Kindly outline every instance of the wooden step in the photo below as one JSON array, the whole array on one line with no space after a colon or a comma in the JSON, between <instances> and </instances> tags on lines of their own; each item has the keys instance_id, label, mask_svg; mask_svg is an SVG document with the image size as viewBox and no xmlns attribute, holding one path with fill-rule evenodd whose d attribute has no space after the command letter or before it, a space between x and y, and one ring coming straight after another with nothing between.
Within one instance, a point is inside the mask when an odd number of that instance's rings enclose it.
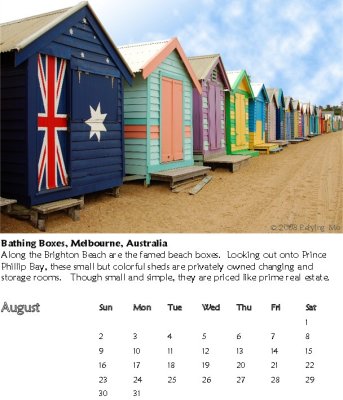
<instances>
[{"instance_id":1,"label":"wooden step","mask_svg":"<svg viewBox=\"0 0 343 400\"><path fill-rule=\"evenodd\" d=\"M0 198L0 206L2 210L4 207L4 210L6 213L10 213L12 209L12 205L18 202L14 199L9 199L1 197Z\"/></svg>"},{"instance_id":2,"label":"wooden step","mask_svg":"<svg viewBox=\"0 0 343 400\"><path fill-rule=\"evenodd\" d=\"M42 231L46 231L46 222L47 216L51 213L63 210L63 211L67 211L68 215L75 221L80 219L80 209L83 205L83 199L78 199L70 198L48 203L46 203L34 206L31 209L31 221L34 227L35 227Z\"/></svg>"}]
</instances>

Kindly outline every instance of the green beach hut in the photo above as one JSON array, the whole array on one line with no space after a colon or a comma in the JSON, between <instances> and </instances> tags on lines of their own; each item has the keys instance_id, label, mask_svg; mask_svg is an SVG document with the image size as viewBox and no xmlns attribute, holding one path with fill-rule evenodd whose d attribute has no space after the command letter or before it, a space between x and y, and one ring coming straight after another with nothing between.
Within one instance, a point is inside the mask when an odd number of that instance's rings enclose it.
<instances>
[{"instance_id":1,"label":"green beach hut","mask_svg":"<svg viewBox=\"0 0 343 400\"><path fill-rule=\"evenodd\" d=\"M225 97L226 119L226 138L227 154L236 154L243 155L258 156L260 152L249 149L249 99L254 99L254 93L250 83L250 79L245 70L240 70L238 71L227 71L227 76L231 87L231 91L227 91Z\"/></svg>"}]
</instances>

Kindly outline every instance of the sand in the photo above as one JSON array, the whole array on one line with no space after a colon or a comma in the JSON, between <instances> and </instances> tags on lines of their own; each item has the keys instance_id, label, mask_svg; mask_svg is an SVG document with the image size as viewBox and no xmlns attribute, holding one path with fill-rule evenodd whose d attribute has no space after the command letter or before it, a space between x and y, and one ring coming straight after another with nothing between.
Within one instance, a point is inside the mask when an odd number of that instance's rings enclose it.
<instances>
[{"instance_id":1,"label":"sand","mask_svg":"<svg viewBox=\"0 0 343 400\"><path fill-rule=\"evenodd\" d=\"M141 181L126 183L120 190L120 198L115 198L103 192L85 196L85 207L81 212L80 221L73 221L63 213L57 213L50 216L47 222L47 233L79 233L83 232L110 233L152 232L195 233L270 233L278 232L307 233L312 232L341 233L343 224L342 217L343 131L319 135L309 141L290 145L281 152L273 155L263 155L250 159L248 164L235 173L220 168L210 172L214 179L197 194L193 196L186 191L178 193L172 193L167 183L155 182L148 188L144 187ZM5 233L14 232L22 233L39 232L26 221L22 221L6 215L1 215L1 231Z\"/></svg>"}]
</instances>

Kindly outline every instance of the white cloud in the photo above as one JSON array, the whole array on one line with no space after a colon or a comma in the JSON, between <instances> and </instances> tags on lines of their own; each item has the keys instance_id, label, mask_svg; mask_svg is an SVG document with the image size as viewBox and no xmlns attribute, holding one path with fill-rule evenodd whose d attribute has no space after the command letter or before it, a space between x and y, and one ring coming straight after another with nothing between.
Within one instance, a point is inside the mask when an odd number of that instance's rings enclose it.
<instances>
[{"instance_id":1,"label":"white cloud","mask_svg":"<svg viewBox=\"0 0 343 400\"><path fill-rule=\"evenodd\" d=\"M343 98L343 57L343 29L342 24L343 4L342 0L332 0L327 3L309 0L235 0L226 1L218 0L190 0L186 2L182 0L166 0L162 3L158 0L133 0L126 2L119 0L91 0L90 4L116 44L149 40L155 40L178 36L187 54L198 55L219 52L222 56L227 69L246 69L253 79L264 82L268 86L281 86L288 95L300 98L302 93L317 102L340 102ZM2 22L69 6L76 4L80 0L61 0L57 3L51 0L18 0L11 2L3 2L0 17Z\"/></svg>"}]
</instances>

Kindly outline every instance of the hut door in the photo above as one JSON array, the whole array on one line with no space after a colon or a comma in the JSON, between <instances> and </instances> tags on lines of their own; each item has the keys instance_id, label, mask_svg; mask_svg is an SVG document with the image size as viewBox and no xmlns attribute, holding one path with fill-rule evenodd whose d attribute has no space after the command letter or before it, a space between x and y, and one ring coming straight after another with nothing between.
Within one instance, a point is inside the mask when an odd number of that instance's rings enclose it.
<instances>
[{"instance_id":1,"label":"hut door","mask_svg":"<svg viewBox=\"0 0 343 400\"><path fill-rule=\"evenodd\" d=\"M181 160L183 159L183 86L181 81L163 77L162 80L162 91L161 124L162 131L161 136L161 162L167 162Z\"/></svg>"},{"instance_id":2,"label":"hut door","mask_svg":"<svg viewBox=\"0 0 343 400\"><path fill-rule=\"evenodd\" d=\"M118 81L115 77L102 75L78 70L72 70L72 99L71 126L73 138L73 159L75 160L73 166L73 177L84 184L92 184L99 179L99 174L107 174L108 178L122 170L121 162L122 158L122 149L120 143L120 137L118 125Z\"/></svg>"},{"instance_id":3,"label":"hut door","mask_svg":"<svg viewBox=\"0 0 343 400\"><path fill-rule=\"evenodd\" d=\"M268 139L269 141L273 141L276 140L276 114L277 110L276 109L274 101L270 106L270 114L268 132Z\"/></svg>"},{"instance_id":4,"label":"hut door","mask_svg":"<svg viewBox=\"0 0 343 400\"><path fill-rule=\"evenodd\" d=\"M236 93L236 145L240 146L245 144L245 99L244 95Z\"/></svg>"},{"instance_id":5,"label":"hut door","mask_svg":"<svg viewBox=\"0 0 343 400\"><path fill-rule=\"evenodd\" d=\"M209 85L208 100L208 108L209 110L208 119L209 127L208 125L209 139L210 149L212 150L220 148L221 142L221 110L220 87L217 86L210 83Z\"/></svg>"},{"instance_id":6,"label":"hut door","mask_svg":"<svg viewBox=\"0 0 343 400\"><path fill-rule=\"evenodd\" d=\"M68 127L67 113L66 60L51 56L39 54L37 61L37 72L40 91L38 103L38 111L37 125L38 133L37 137L38 191L43 191L56 189L68 185L67 158L67 153L69 138L66 131Z\"/></svg>"},{"instance_id":7,"label":"hut door","mask_svg":"<svg viewBox=\"0 0 343 400\"><path fill-rule=\"evenodd\" d=\"M256 102L256 132L257 136L256 138L258 143L262 142L264 138L263 128L264 112L263 107L264 109L264 103L258 100Z\"/></svg>"}]
</instances>

